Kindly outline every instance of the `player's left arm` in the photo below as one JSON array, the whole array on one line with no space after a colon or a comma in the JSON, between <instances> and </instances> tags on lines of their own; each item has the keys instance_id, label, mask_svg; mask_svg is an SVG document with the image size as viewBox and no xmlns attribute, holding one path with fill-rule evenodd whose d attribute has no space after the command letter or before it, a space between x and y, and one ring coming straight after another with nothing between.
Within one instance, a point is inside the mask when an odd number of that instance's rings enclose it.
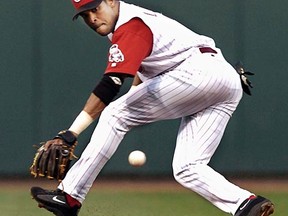
<instances>
[{"instance_id":1,"label":"player's left arm","mask_svg":"<svg viewBox=\"0 0 288 216\"><path fill-rule=\"evenodd\" d=\"M69 129L74 132L77 136L91 124L95 119L99 117L101 113L105 108L116 96L119 92L124 80L128 77L134 77L133 85L138 85L141 81L138 76L137 72L144 58L151 54L153 43L153 36L151 31L147 25L139 18L134 18L116 30L113 35L108 62L104 75L89 97L82 111L75 120Z\"/></svg>"},{"instance_id":2,"label":"player's left arm","mask_svg":"<svg viewBox=\"0 0 288 216\"><path fill-rule=\"evenodd\" d=\"M59 132L57 136L41 145L34 157L33 163L30 169L32 175L36 177L41 176L45 176L50 179L55 178L59 180L63 179L66 173L69 168L69 164L73 157L73 153L74 149L77 144L77 138L95 119L99 117L102 112L118 93L126 77L136 75L133 84L138 86L140 79L138 80L136 73L142 61L150 52L152 44L152 34L147 26L140 20L136 19L129 22L120 28L118 32L114 32L115 37L113 43L110 55L114 54L109 62L105 73L100 81L94 89L85 104L83 109L74 121L68 130ZM122 49L126 59L121 62L122 54L118 48ZM150 34L150 41L146 42L149 35L145 37L145 32ZM70 154L60 156L62 155L58 152L64 152L64 151ZM52 158L48 157L49 154L56 156Z\"/></svg>"},{"instance_id":3,"label":"player's left arm","mask_svg":"<svg viewBox=\"0 0 288 216\"><path fill-rule=\"evenodd\" d=\"M91 116L92 119L94 120L99 117L99 116L106 106L106 104L98 97L93 93L91 93L83 109L83 111L84 111Z\"/></svg>"},{"instance_id":4,"label":"player's left arm","mask_svg":"<svg viewBox=\"0 0 288 216\"><path fill-rule=\"evenodd\" d=\"M72 125L70 126L69 131L72 131L76 137L90 125L95 119L99 117L101 113L105 108L113 99L119 92L124 80L128 76L122 73L114 73L108 75L104 74L104 75L100 81L96 86L90 95L84 106L83 110L81 112L74 121Z\"/></svg>"}]
</instances>

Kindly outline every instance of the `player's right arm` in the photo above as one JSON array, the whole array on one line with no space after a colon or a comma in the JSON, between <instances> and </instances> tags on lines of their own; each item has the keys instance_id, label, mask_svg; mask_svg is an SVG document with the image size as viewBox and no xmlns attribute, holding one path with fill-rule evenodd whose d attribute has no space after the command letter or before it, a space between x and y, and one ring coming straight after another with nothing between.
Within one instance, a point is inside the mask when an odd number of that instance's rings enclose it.
<instances>
[{"instance_id":1,"label":"player's right arm","mask_svg":"<svg viewBox=\"0 0 288 216\"><path fill-rule=\"evenodd\" d=\"M132 85L132 86L136 86L142 83L142 82L137 73L136 74L133 80Z\"/></svg>"},{"instance_id":2,"label":"player's right arm","mask_svg":"<svg viewBox=\"0 0 288 216\"><path fill-rule=\"evenodd\" d=\"M139 77L137 73L135 74L137 75L135 75L131 86L129 91L133 90L135 87L142 83L142 81Z\"/></svg>"}]
</instances>

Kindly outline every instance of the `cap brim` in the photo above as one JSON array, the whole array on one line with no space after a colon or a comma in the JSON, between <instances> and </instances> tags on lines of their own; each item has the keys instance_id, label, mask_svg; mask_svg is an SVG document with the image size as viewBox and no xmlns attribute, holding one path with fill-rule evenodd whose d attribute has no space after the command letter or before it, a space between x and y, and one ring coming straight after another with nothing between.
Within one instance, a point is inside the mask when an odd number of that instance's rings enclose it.
<instances>
[{"instance_id":1,"label":"cap brim","mask_svg":"<svg viewBox=\"0 0 288 216\"><path fill-rule=\"evenodd\" d=\"M103 0L96 0L94 1L89 3L83 6L76 10L76 14L73 16L73 20L77 19L82 12L93 9L94 8L98 7Z\"/></svg>"}]
</instances>

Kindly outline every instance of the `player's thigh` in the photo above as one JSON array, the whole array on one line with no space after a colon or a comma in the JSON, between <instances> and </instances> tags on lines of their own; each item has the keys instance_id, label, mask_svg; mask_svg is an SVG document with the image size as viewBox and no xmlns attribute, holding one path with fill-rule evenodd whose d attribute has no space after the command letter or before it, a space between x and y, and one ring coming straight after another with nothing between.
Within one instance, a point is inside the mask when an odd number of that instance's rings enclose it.
<instances>
[{"instance_id":1,"label":"player's thigh","mask_svg":"<svg viewBox=\"0 0 288 216\"><path fill-rule=\"evenodd\" d=\"M223 110L225 107L227 112L234 111L241 97L241 90L234 85L235 79L228 76L225 72L228 72L223 66L214 72L211 68L202 67L202 64L193 69L184 67L180 70L179 68L161 75L155 77L145 81L130 92L121 97L112 103L104 110L107 115L112 115L120 121L128 125L134 126L161 120L181 118L182 117L192 115L216 104L223 104ZM223 68L223 73L219 72ZM239 78L237 77L237 82L239 82ZM229 100L229 103L224 102ZM214 62L216 67L217 63Z\"/></svg>"},{"instance_id":2,"label":"player's thigh","mask_svg":"<svg viewBox=\"0 0 288 216\"><path fill-rule=\"evenodd\" d=\"M161 75L149 80L144 82L138 86L130 92L124 95L112 103L105 109L105 113L109 115L114 114L112 115L117 116L127 123L135 125L143 124L166 119L172 119L181 117L185 115L186 109L190 111L191 110L187 105L192 103L187 98L190 92L184 90L190 87L186 84L180 83L173 77L166 75Z\"/></svg>"},{"instance_id":3,"label":"player's thigh","mask_svg":"<svg viewBox=\"0 0 288 216\"><path fill-rule=\"evenodd\" d=\"M190 164L201 163L208 164L210 160L217 148L221 140L230 117L226 112L220 109L218 111L215 107L211 107L206 109L191 116L186 117L182 118L181 124L178 133L176 146L174 154L173 163L173 169L178 171L182 167Z\"/></svg>"}]
</instances>

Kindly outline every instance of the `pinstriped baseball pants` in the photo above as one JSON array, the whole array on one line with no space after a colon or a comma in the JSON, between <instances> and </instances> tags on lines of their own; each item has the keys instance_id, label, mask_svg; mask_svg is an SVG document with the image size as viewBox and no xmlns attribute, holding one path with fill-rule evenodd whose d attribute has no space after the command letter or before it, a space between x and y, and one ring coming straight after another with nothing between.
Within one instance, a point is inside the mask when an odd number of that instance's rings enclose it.
<instances>
[{"instance_id":1,"label":"pinstriped baseball pants","mask_svg":"<svg viewBox=\"0 0 288 216\"><path fill-rule=\"evenodd\" d=\"M229 182L221 175L212 169L208 164L220 142L227 124L242 96L242 91L239 76L230 64L226 62L221 53L215 54L206 53L195 55L188 59L172 71L168 72L147 80L129 92L113 102L103 111L89 143L79 159L69 171L59 188L78 200L83 202L90 188L101 170L114 153L127 132L134 127L161 120L182 118L181 124L178 133L173 162L174 177L179 183L201 195L223 211L234 214L238 207L251 193Z\"/></svg>"}]
</instances>

